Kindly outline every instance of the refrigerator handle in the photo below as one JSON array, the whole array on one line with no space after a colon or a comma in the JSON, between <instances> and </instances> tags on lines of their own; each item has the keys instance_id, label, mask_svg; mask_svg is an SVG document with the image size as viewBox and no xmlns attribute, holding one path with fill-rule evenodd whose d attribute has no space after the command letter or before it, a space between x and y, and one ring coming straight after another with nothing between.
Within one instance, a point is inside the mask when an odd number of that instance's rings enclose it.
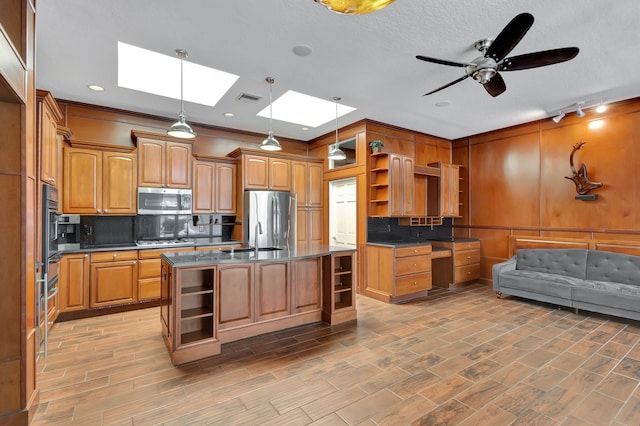
<instances>
[{"instance_id":1,"label":"refrigerator handle","mask_svg":"<svg viewBox=\"0 0 640 426\"><path fill-rule=\"evenodd\" d=\"M273 246L280 246L280 222L281 218L280 211L279 198L275 194L273 198L274 204L273 203L274 213L273 217L274 223L274 238L275 240Z\"/></svg>"}]
</instances>

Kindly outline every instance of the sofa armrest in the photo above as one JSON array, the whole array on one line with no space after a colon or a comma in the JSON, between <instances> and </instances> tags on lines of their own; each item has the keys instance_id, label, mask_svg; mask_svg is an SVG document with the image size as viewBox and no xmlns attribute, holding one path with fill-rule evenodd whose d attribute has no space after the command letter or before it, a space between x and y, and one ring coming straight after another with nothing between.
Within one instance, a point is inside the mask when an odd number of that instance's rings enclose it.
<instances>
[{"instance_id":1,"label":"sofa armrest","mask_svg":"<svg viewBox=\"0 0 640 426\"><path fill-rule=\"evenodd\" d=\"M509 271L516 269L516 256L514 256L506 261L500 263L494 264L492 268L493 288L495 292L500 292L500 274Z\"/></svg>"}]
</instances>

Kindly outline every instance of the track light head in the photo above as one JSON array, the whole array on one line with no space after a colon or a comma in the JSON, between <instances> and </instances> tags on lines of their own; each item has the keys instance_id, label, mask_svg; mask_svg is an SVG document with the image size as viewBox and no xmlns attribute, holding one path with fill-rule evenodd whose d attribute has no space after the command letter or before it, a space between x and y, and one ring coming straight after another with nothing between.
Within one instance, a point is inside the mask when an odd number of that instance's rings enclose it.
<instances>
[{"instance_id":1,"label":"track light head","mask_svg":"<svg viewBox=\"0 0 640 426\"><path fill-rule=\"evenodd\" d=\"M560 112L560 113L552 118L552 119L555 123L559 123L565 116L566 114L564 112Z\"/></svg>"},{"instance_id":2,"label":"track light head","mask_svg":"<svg viewBox=\"0 0 640 426\"><path fill-rule=\"evenodd\" d=\"M582 106L583 108L583 103L579 103L577 104L576 115L579 118L585 117L584 116L587 114L583 111Z\"/></svg>"}]
</instances>

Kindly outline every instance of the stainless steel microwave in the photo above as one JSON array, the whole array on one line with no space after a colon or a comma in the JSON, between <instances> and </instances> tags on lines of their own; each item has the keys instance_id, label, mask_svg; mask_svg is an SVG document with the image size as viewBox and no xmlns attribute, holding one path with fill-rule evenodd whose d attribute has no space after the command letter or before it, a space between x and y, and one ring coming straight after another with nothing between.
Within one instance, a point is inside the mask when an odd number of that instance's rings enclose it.
<instances>
[{"instance_id":1,"label":"stainless steel microwave","mask_svg":"<svg viewBox=\"0 0 640 426\"><path fill-rule=\"evenodd\" d=\"M192 189L186 189L160 188L144 187L138 187L138 214L145 215L170 214L179 215L192 214Z\"/></svg>"}]
</instances>

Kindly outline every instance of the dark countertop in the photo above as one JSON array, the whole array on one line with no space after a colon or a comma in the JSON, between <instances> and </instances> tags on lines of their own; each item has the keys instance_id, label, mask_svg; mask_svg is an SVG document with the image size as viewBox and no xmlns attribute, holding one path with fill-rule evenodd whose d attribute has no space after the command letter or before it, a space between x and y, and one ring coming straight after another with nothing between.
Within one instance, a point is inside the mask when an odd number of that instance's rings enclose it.
<instances>
[{"instance_id":1,"label":"dark countertop","mask_svg":"<svg viewBox=\"0 0 640 426\"><path fill-rule=\"evenodd\" d=\"M260 251L256 259L255 252L244 252L226 253L218 250L193 252L163 253L160 257L165 260L173 267L192 267L234 263L261 262L265 262L283 260L290 260L322 256L329 254L343 252L354 252L355 249L341 247L322 245L299 245L294 248L272 251Z\"/></svg>"},{"instance_id":2,"label":"dark countertop","mask_svg":"<svg viewBox=\"0 0 640 426\"><path fill-rule=\"evenodd\" d=\"M396 241L391 241L371 242L367 242L367 245L373 245L385 247L404 247L422 245L431 245L431 242L426 240L420 241L411 241L403 240L405 241L398 240Z\"/></svg>"},{"instance_id":3,"label":"dark countertop","mask_svg":"<svg viewBox=\"0 0 640 426\"><path fill-rule=\"evenodd\" d=\"M211 247L235 245L241 245L242 241L227 241L223 242L217 241L213 238L199 238L189 242L189 244L168 246L164 245L152 246L138 246L134 243L131 243L123 245L108 245L100 246L82 247L78 249L66 250L61 252L62 255L69 254L85 253L111 251L142 250L172 249L190 247Z\"/></svg>"}]
</instances>

